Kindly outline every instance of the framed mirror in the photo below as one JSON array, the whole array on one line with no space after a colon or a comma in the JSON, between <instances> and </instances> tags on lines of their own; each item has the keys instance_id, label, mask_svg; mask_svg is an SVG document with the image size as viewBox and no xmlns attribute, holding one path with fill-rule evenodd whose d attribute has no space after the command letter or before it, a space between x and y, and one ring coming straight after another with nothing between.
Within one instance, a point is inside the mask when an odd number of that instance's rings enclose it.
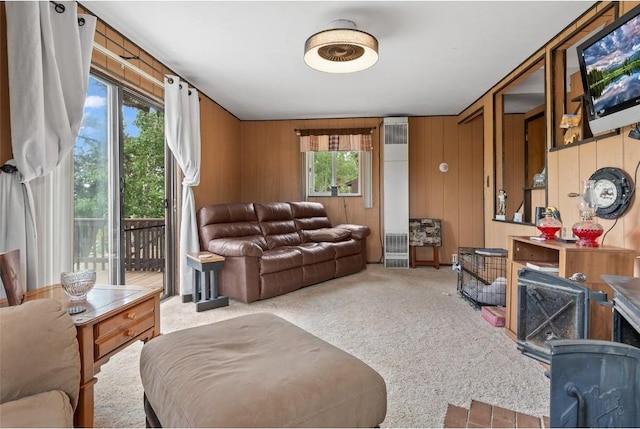
<instances>
[{"instance_id":1,"label":"framed mirror","mask_svg":"<svg viewBox=\"0 0 640 429\"><path fill-rule=\"evenodd\" d=\"M494 99L496 124L495 163L496 220L514 221L514 214L519 213L520 220L525 223L536 223L533 214L535 206L546 206L546 128L545 67L544 56L534 59L528 67L523 68L522 72L496 92ZM506 196L505 210L500 210L501 189Z\"/></svg>"}]
</instances>

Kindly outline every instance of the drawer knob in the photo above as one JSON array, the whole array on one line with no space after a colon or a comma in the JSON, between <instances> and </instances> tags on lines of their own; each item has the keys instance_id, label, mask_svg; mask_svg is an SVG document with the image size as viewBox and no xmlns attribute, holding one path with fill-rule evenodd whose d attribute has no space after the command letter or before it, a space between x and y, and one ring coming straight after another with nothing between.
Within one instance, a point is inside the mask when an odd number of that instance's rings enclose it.
<instances>
[{"instance_id":1,"label":"drawer knob","mask_svg":"<svg viewBox=\"0 0 640 429\"><path fill-rule=\"evenodd\" d=\"M131 320L135 320L137 316L138 315L134 312L130 312L132 313L128 313L126 317Z\"/></svg>"},{"instance_id":2,"label":"drawer knob","mask_svg":"<svg viewBox=\"0 0 640 429\"><path fill-rule=\"evenodd\" d=\"M126 336L131 337L135 337L137 335L137 331L133 330L129 330L126 332Z\"/></svg>"}]
</instances>

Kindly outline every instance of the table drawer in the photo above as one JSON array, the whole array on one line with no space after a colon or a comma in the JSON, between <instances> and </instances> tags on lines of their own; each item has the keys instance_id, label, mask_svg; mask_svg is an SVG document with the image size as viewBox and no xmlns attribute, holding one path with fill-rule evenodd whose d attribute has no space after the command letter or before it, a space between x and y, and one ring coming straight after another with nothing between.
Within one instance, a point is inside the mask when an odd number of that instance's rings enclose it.
<instances>
[{"instance_id":1,"label":"table drawer","mask_svg":"<svg viewBox=\"0 0 640 429\"><path fill-rule=\"evenodd\" d=\"M139 335L145 331L154 327L155 322L154 305L154 300L149 300L113 316L95 325L94 330L94 358L98 359L106 355L126 343L133 340Z\"/></svg>"}]
</instances>

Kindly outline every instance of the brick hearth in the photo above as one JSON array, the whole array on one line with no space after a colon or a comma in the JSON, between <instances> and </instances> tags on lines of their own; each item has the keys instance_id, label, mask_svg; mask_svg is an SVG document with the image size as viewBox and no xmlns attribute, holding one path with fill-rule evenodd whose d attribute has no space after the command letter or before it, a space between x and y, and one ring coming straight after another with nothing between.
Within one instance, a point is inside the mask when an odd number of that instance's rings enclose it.
<instances>
[{"instance_id":1,"label":"brick hearth","mask_svg":"<svg viewBox=\"0 0 640 429\"><path fill-rule=\"evenodd\" d=\"M449 404L445 418L444 424L444 428L549 428L549 421L548 417L541 418L517 412L478 401L472 400L471 405L469 410L461 407Z\"/></svg>"}]
</instances>

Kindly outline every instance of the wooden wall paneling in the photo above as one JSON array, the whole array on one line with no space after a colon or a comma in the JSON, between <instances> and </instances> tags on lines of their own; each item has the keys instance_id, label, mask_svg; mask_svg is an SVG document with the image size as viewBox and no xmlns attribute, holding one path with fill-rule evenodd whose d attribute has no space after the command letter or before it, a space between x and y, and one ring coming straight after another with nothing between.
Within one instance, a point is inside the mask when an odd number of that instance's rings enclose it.
<instances>
[{"instance_id":1,"label":"wooden wall paneling","mask_svg":"<svg viewBox=\"0 0 640 429\"><path fill-rule=\"evenodd\" d=\"M118 55L126 55L123 47L124 45L124 37L118 33L114 30L107 26L105 36L106 34L106 43L105 47L110 51ZM124 71L124 67L119 63L111 58L106 58L106 69L110 72L121 78L125 77Z\"/></svg>"},{"instance_id":2,"label":"wooden wall paneling","mask_svg":"<svg viewBox=\"0 0 640 429\"><path fill-rule=\"evenodd\" d=\"M4 164L5 162L13 157L11 142L10 117L9 92L8 75L7 42L6 17L6 11L4 2L0 2L0 7L0 165Z\"/></svg>"},{"instance_id":3,"label":"wooden wall paneling","mask_svg":"<svg viewBox=\"0 0 640 429\"><path fill-rule=\"evenodd\" d=\"M430 128L428 118L422 117L413 117L409 119L409 211L410 217L426 217L427 203L426 203L429 192L427 188L429 184L428 169L425 165L428 159L428 151L430 143L429 134Z\"/></svg>"},{"instance_id":4,"label":"wooden wall paneling","mask_svg":"<svg viewBox=\"0 0 640 429\"><path fill-rule=\"evenodd\" d=\"M136 58L127 59L128 62L137 67L140 68L140 49L135 45L125 38L124 43L124 57L134 57ZM141 87L141 81L146 80L142 78L139 74L127 68L124 68L124 75L125 79L133 85L137 87Z\"/></svg>"},{"instance_id":5,"label":"wooden wall paneling","mask_svg":"<svg viewBox=\"0 0 640 429\"><path fill-rule=\"evenodd\" d=\"M478 247L484 246L485 239L484 232L484 227L485 219L483 215L484 211L483 182L484 166L483 152L483 122L477 117L471 124L472 128L472 157L473 161L472 168L471 186L472 190L472 203L471 212L473 221L472 225L473 237L473 246Z\"/></svg>"},{"instance_id":6,"label":"wooden wall paneling","mask_svg":"<svg viewBox=\"0 0 640 429\"><path fill-rule=\"evenodd\" d=\"M139 65L140 69L152 76L153 76L153 69L151 65L153 62L153 58L148 54L140 49L139 54L140 58ZM140 87L147 92L153 94L155 85L151 82L146 79L140 79ZM164 79L158 79L162 82L164 82Z\"/></svg>"},{"instance_id":7,"label":"wooden wall paneling","mask_svg":"<svg viewBox=\"0 0 640 429\"><path fill-rule=\"evenodd\" d=\"M624 129L620 129L621 134L597 141L589 146L595 147L591 153L589 158L584 157L581 152L581 158L590 159L594 161L585 172L581 167L582 179L588 179L597 169L605 167L615 167L624 169L625 160L623 159L625 146L623 140L629 134L623 134ZM611 229L605 239L605 245L624 246L624 230L620 219L616 224L615 220L602 219L598 219L599 223L604 227L605 232ZM625 170L633 177L633 170Z\"/></svg>"},{"instance_id":8,"label":"wooden wall paneling","mask_svg":"<svg viewBox=\"0 0 640 429\"><path fill-rule=\"evenodd\" d=\"M559 183L561 163L560 158L561 151L555 151L553 152L549 152L547 156L547 175L546 179L547 185L547 204L550 205L556 204L560 199L559 188L556 186L550 186L550 184L555 184ZM535 224L535 219L532 218Z\"/></svg>"},{"instance_id":9,"label":"wooden wall paneling","mask_svg":"<svg viewBox=\"0 0 640 429\"><path fill-rule=\"evenodd\" d=\"M615 167L622 168L624 164L623 153L623 137L622 134L613 136L602 140L597 140L594 145L596 149L596 161L597 159L596 168L609 167ZM595 171L594 169L589 175ZM619 130L622 133L623 129Z\"/></svg>"},{"instance_id":10,"label":"wooden wall paneling","mask_svg":"<svg viewBox=\"0 0 640 429\"><path fill-rule=\"evenodd\" d=\"M442 175L443 181L443 191L442 226L443 230L442 234L442 246L440 250L440 259L443 264L452 264L451 255L458 252L459 228L459 206L458 201L459 177L458 178L459 171L458 160L460 155L459 146L459 128L460 128L455 117L444 117L444 133L443 137L444 151L444 157L443 161L449 163L449 171L445 173L437 172ZM473 120L482 123L482 117L480 116ZM482 135L474 137L483 141ZM477 215L482 216L482 211Z\"/></svg>"},{"instance_id":11,"label":"wooden wall paneling","mask_svg":"<svg viewBox=\"0 0 640 429\"><path fill-rule=\"evenodd\" d=\"M240 121L208 98L201 95L200 107L201 121L201 162L200 185L194 188L194 195L196 203L196 210L205 205L220 203L236 202L240 200L240 174L241 170L239 145L240 133Z\"/></svg>"},{"instance_id":12,"label":"wooden wall paneling","mask_svg":"<svg viewBox=\"0 0 640 429\"><path fill-rule=\"evenodd\" d=\"M577 199L574 197L569 197L568 193L581 192L579 147L558 151L558 163L559 167L558 171L557 194L557 199L553 199L549 198L548 202L549 206L555 207L561 212L563 227L569 228L580 219L577 207Z\"/></svg>"},{"instance_id":13,"label":"wooden wall paneling","mask_svg":"<svg viewBox=\"0 0 640 429\"><path fill-rule=\"evenodd\" d=\"M640 196L637 194L640 189L640 177L637 169L640 162L640 141L627 137L631 127L627 127L622 130L624 161L624 169L631 177L635 185L635 194L633 202L627 213L619 220L619 224L613 229L609 235L613 235L614 231L617 232L616 236L623 236L623 247L637 249L640 255ZM640 258L636 258L634 276L640 276ZM611 240L607 237L607 244L618 245L616 241Z\"/></svg>"},{"instance_id":14,"label":"wooden wall paneling","mask_svg":"<svg viewBox=\"0 0 640 429\"><path fill-rule=\"evenodd\" d=\"M106 32L106 27L105 23L98 19L96 23L96 30L94 36L94 41L102 46L106 47L107 43ZM105 54L101 53L94 49L93 48L92 54L92 58L91 60L92 64L103 70L107 70L107 58Z\"/></svg>"},{"instance_id":15,"label":"wooden wall paneling","mask_svg":"<svg viewBox=\"0 0 640 429\"><path fill-rule=\"evenodd\" d=\"M439 170L439 166L444 160L444 117L439 116L437 117L431 117L431 138L430 157L429 162L425 163L425 167L428 168L428 174L430 182L429 188L431 193L429 205L427 206L426 210L430 217L443 218L444 190L444 176Z\"/></svg>"},{"instance_id":16,"label":"wooden wall paneling","mask_svg":"<svg viewBox=\"0 0 640 429\"><path fill-rule=\"evenodd\" d=\"M459 134L459 154L458 163L459 167L458 176L459 181L458 196L458 205L459 209L458 224L458 247L467 247L474 246L474 237L472 213L473 190L473 159L468 155L473 153L473 123L460 125Z\"/></svg>"}]
</instances>

